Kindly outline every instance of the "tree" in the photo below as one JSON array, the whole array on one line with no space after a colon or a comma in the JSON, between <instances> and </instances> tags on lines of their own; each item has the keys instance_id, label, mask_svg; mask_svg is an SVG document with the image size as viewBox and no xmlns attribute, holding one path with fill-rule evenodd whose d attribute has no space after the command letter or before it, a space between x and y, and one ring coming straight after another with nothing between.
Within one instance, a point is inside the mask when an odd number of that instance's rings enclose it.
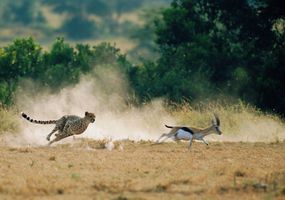
<instances>
[{"instance_id":1,"label":"tree","mask_svg":"<svg viewBox=\"0 0 285 200\"><path fill-rule=\"evenodd\" d=\"M163 18L156 26L157 43L161 54L157 64L147 64L133 71L134 73L157 78L154 82L147 79L140 79L140 81L134 81L140 90L150 91L150 97L165 96L174 101L180 101L185 98L192 99L206 98L217 93L229 95L237 97L257 105L262 109L273 110L285 114L285 107L283 97L279 94L280 88L284 88L284 81L280 74L284 74L284 63L281 58L284 54L284 29L285 25L284 18L284 8L279 1L269 1L263 0L247 1L223 0L219 1L207 0L174 0L169 8L163 10ZM275 95L273 99L270 94Z\"/></svg>"},{"instance_id":2,"label":"tree","mask_svg":"<svg viewBox=\"0 0 285 200\"><path fill-rule=\"evenodd\" d=\"M42 48L34 42L32 38L25 39L19 39L15 40L12 44L6 47L0 48L0 101L4 104L12 104L12 96L20 78L26 77L27 78L36 78L39 74L41 70L41 52Z\"/></svg>"}]
</instances>

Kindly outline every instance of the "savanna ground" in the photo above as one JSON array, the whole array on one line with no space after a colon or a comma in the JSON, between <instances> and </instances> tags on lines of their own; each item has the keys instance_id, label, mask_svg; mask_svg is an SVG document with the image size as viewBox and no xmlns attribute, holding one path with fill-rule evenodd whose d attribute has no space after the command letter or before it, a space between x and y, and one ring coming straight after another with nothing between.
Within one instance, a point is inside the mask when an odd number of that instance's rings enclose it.
<instances>
[{"instance_id":1,"label":"savanna ground","mask_svg":"<svg viewBox=\"0 0 285 200\"><path fill-rule=\"evenodd\" d=\"M115 148L111 151L105 148L106 141L99 141L83 139L79 139L67 144L60 144L49 147L45 146L37 147L9 147L3 144L0 147L1 154L0 161L0 199L285 199L285 142L263 143L221 142L211 142L209 146L197 142L193 143L191 151L189 151L185 142L178 143L170 142L155 145L149 141L133 142L128 140L115 142Z\"/></svg>"}]
</instances>

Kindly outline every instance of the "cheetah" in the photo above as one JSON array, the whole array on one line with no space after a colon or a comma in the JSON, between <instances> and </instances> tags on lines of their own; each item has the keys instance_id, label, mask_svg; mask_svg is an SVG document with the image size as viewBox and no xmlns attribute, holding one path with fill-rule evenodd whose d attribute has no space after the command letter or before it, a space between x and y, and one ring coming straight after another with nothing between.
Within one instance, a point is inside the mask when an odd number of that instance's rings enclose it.
<instances>
[{"instance_id":1,"label":"cheetah","mask_svg":"<svg viewBox=\"0 0 285 200\"><path fill-rule=\"evenodd\" d=\"M85 112L85 116L81 117L73 115L66 115L57 120L50 120L46 121L38 120L33 119L26 114L22 112L21 114L23 118L33 123L42 124L55 124L55 128L48 134L46 138L49 142L49 146L51 144L67 137L76 135L81 134L86 130L89 124L90 123L94 123L96 117L94 113ZM54 135L56 136L51 142L50 140L50 136L57 131L59 132Z\"/></svg>"}]
</instances>

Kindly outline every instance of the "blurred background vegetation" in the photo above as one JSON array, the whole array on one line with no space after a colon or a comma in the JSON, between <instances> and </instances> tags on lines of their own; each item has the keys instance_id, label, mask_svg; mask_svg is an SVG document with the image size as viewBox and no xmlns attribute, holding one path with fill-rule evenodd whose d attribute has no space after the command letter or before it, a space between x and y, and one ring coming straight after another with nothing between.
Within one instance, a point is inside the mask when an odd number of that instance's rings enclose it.
<instances>
[{"instance_id":1,"label":"blurred background vegetation","mask_svg":"<svg viewBox=\"0 0 285 200\"><path fill-rule=\"evenodd\" d=\"M126 0L20 0L13 1L7 0L0 0L0 102L3 107L13 106L14 93L22 79L32 79L40 86L44 86L56 91L65 86L78 83L80 75L88 73L100 66L113 67L122 71L128 78L134 94L137 104L159 97L178 104L186 101L197 102L203 99L214 99L228 97L249 103L265 111L278 114L284 117L285 111L285 100L283 96L285 91L285 6L282 1L272 0L137 0L130 1Z\"/></svg>"}]
</instances>

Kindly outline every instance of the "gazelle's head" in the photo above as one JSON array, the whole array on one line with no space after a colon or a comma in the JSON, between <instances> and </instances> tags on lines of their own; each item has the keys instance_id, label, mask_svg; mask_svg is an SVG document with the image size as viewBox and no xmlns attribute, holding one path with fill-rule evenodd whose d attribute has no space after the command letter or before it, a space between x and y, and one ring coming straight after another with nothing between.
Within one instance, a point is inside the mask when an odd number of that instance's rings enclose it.
<instances>
[{"instance_id":1,"label":"gazelle's head","mask_svg":"<svg viewBox=\"0 0 285 200\"><path fill-rule=\"evenodd\" d=\"M217 114L215 112L214 114L214 119L212 120L212 124L213 130L216 134L221 135L222 133L220 129L220 120Z\"/></svg>"}]
</instances>

